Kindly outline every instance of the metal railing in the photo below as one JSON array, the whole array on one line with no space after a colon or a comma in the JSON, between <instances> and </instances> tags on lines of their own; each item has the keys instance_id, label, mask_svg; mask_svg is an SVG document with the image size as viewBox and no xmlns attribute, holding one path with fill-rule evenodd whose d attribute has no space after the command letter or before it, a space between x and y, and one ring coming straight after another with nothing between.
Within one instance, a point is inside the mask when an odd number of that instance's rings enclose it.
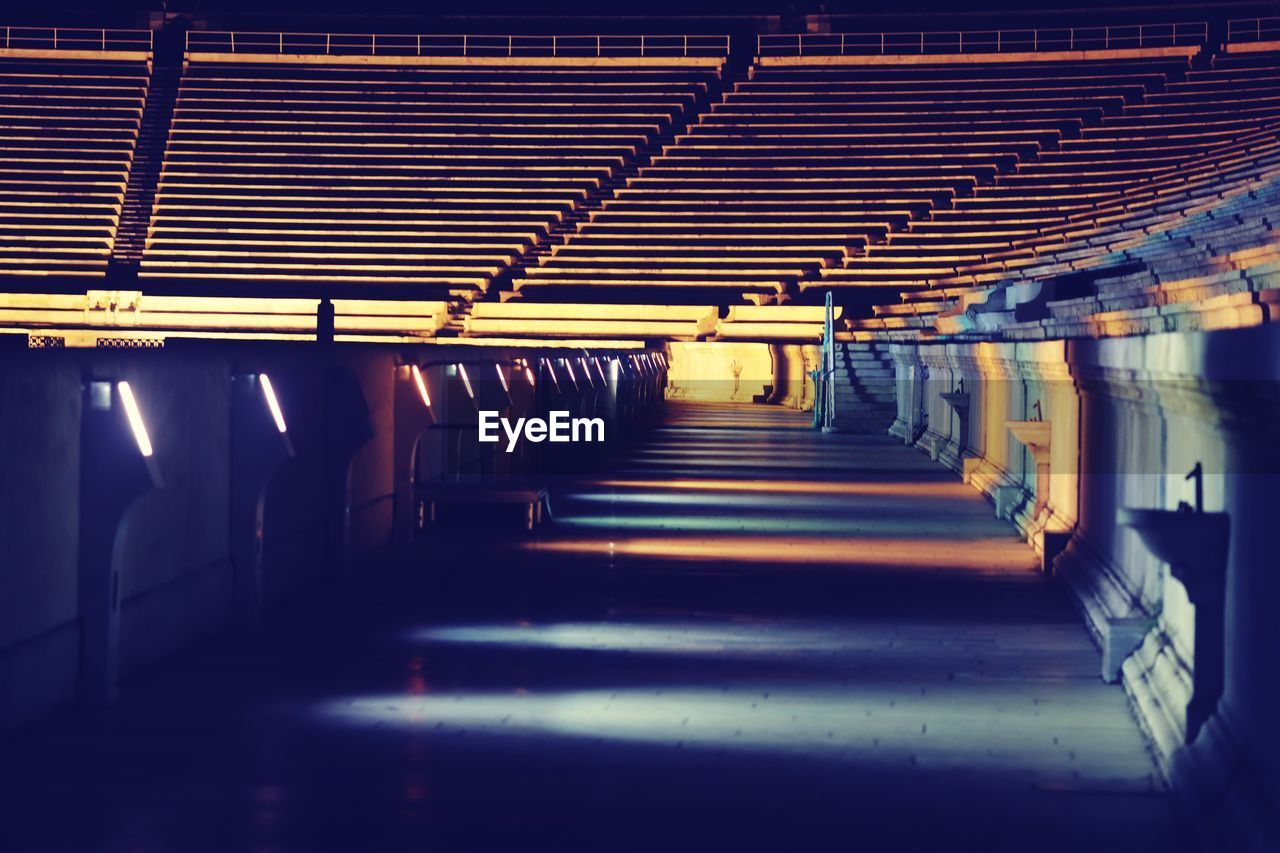
<instances>
[{"instance_id":1,"label":"metal railing","mask_svg":"<svg viewBox=\"0 0 1280 853\"><path fill-rule=\"evenodd\" d=\"M188 31L186 45L188 51L225 53L321 55L332 56L505 57L723 57L729 53L729 36L725 35L455 35L253 32L214 31Z\"/></svg>"},{"instance_id":2,"label":"metal railing","mask_svg":"<svg viewBox=\"0 0 1280 853\"><path fill-rule=\"evenodd\" d=\"M1280 17L1233 19L1228 21L1228 30L1227 41L1231 43L1280 41Z\"/></svg>"},{"instance_id":3,"label":"metal railing","mask_svg":"<svg viewBox=\"0 0 1280 853\"><path fill-rule=\"evenodd\" d=\"M3 47L7 49L66 50L90 50L151 51L153 46L153 33L149 30L43 27L26 27L4 27L3 38Z\"/></svg>"},{"instance_id":4,"label":"metal railing","mask_svg":"<svg viewBox=\"0 0 1280 853\"><path fill-rule=\"evenodd\" d=\"M1200 45L1208 39L1208 26L1206 22L1088 27L1002 30L758 35L757 56L810 56L942 54L1096 50Z\"/></svg>"}]
</instances>

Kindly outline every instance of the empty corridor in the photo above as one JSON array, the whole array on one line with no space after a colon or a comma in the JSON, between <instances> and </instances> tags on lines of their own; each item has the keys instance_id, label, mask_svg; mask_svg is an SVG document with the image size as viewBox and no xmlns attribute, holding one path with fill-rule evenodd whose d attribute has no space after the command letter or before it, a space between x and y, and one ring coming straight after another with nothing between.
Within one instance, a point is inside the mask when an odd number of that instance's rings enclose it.
<instances>
[{"instance_id":1,"label":"empty corridor","mask_svg":"<svg viewBox=\"0 0 1280 853\"><path fill-rule=\"evenodd\" d=\"M815 434L806 415L763 407L670 405L668 420L607 473L560 484L554 497L555 525L535 537L482 530L423 546L408 566L374 566L280 609L259 637L220 640L126 684L120 702L105 711L75 710L0 741L0 851L452 851L478 849L920 850L1177 851L1173 808L1120 688L1100 683L1098 654L1064 594L1039 573L1035 556L979 495L922 455L889 438Z\"/></svg>"}]
</instances>

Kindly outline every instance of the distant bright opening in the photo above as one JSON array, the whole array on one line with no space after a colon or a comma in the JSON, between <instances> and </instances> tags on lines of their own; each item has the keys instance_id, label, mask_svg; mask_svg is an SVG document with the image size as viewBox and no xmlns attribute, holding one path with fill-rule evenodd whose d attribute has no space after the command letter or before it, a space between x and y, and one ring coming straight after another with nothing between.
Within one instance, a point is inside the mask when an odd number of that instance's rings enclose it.
<instances>
[{"instance_id":1,"label":"distant bright opening","mask_svg":"<svg viewBox=\"0 0 1280 853\"><path fill-rule=\"evenodd\" d=\"M268 375L263 373L258 376L264 396L278 431L282 434L286 433L287 428L280 404Z\"/></svg>"},{"instance_id":2,"label":"distant bright opening","mask_svg":"<svg viewBox=\"0 0 1280 853\"><path fill-rule=\"evenodd\" d=\"M153 448L147 432L146 427L132 391L127 381L119 381L117 386L130 426L141 454L145 457L151 457L153 453Z\"/></svg>"}]
</instances>

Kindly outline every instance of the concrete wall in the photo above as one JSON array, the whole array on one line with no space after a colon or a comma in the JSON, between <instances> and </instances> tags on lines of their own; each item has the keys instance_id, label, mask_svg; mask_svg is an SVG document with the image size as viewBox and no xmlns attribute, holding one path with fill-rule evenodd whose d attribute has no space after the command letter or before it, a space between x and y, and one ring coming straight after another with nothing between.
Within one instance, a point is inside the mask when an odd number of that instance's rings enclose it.
<instances>
[{"instance_id":1,"label":"concrete wall","mask_svg":"<svg viewBox=\"0 0 1280 853\"><path fill-rule=\"evenodd\" d=\"M1280 327L1266 326L1247 330L1028 344L983 343L892 346L899 396L892 434L915 444L989 496L1042 553L1048 548L1052 569L1066 582L1100 644L1118 619L1150 620L1151 629L1123 667L1123 682L1170 778L1198 815L1210 850L1275 850L1280 843L1280 689L1274 684L1280 661L1280 575L1273 545L1280 491ZM1187 707L1196 677L1195 610L1184 587L1129 528L1117 524L1117 510L1126 507L1173 509L1194 496L1186 475L1197 462L1204 466L1204 510L1228 513L1231 526L1226 593L1225 689L1216 711L1191 745L1186 743ZM1038 486L1028 452L1008 433L1007 422L1031 418L1036 400L1053 431L1047 497L1040 513L1033 512ZM965 413L942 398L944 392L959 392L961 379L969 402Z\"/></svg>"},{"instance_id":2,"label":"concrete wall","mask_svg":"<svg viewBox=\"0 0 1280 853\"><path fill-rule=\"evenodd\" d=\"M345 346L326 348L275 343L170 341L164 350L6 350L0 362L0 728L16 726L75 698L83 663L82 536L85 519L110 517L104 508L124 486L112 482L97 490L82 483L82 459L103 452L99 421L85 420L83 385L93 379L129 382L148 429L163 487L142 493L130 506L115 536L114 557L100 560L118 571L118 666L124 680L216 632L245 624L243 602L248 587L266 608L318 579L373 568L381 561L361 559L391 541L394 518L402 523L395 540L402 545L411 534L403 502L412 501L412 481L440 480L476 464L521 476L542 463L537 454L503 455L475 440L475 408L450 370L460 359L471 363L478 393L497 397L499 361L511 369L513 353L494 348ZM577 414L612 414L627 401L627 417L636 417L639 387L647 399L660 400L663 376L595 381L559 395L522 385L515 394L524 410L567 407ZM245 582L246 535L253 540L255 525L237 522L236 471L250 482L264 481L260 584ZM289 458L257 384L246 398L232 377L265 373L271 377L287 426ZM434 401L434 412L424 412L416 390L406 398L410 362L422 364ZM260 471L244 453L257 440L270 441L280 464ZM453 405L463 446L427 428L433 421L448 422ZM250 436L236 405L253 407L263 430ZM107 445L143 465L130 436L128 446ZM418 454L397 447L397 428ZM106 422L122 425L118 403Z\"/></svg>"},{"instance_id":3,"label":"concrete wall","mask_svg":"<svg viewBox=\"0 0 1280 853\"><path fill-rule=\"evenodd\" d=\"M322 370L314 355L281 347L225 347L196 345L160 351L88 350L9 352L0 371L0 552L4 553L0 576L0 724L14 726L74 697L80 651L78 598L82 381L93 377L129 381L147 423L164 487L142 495L132 506L119 545L119 658L121 675L126 678L231 623L233 588L230 537L231 376L235 370L273 373L299 454L270 484L266 512L265 560L268 593L275 598L293 592L331 567L324 532L334 499L327 494L325 369L347 370L370 403L376 435L360 449L351 486L352 556L385 542L389 524L391 407L388 402L393 355L369 349L344 351Z\"/></svg>"}]
</instances>

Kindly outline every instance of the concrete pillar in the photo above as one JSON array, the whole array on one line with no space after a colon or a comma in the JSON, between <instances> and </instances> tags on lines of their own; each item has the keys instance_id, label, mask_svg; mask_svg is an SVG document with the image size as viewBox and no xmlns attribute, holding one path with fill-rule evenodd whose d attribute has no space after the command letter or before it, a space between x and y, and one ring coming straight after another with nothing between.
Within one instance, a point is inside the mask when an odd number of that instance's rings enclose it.
<instances>
[{"instance_id":1,"label":"concrete pillar","mask_svg":"<svg viewBox=\"0 0 1280 853\"><path fill-rule=\"evenodd\" d=\"M81 647L78 692L82 702L105 705L116 698L120 665L119 644L121 547L129 526L131 511L141 496L162 483L140 405L127 383L107 378L93 378L84 382L81 425L80 539L78 581L78 609Z\"/></svg>"}]
</instances>

